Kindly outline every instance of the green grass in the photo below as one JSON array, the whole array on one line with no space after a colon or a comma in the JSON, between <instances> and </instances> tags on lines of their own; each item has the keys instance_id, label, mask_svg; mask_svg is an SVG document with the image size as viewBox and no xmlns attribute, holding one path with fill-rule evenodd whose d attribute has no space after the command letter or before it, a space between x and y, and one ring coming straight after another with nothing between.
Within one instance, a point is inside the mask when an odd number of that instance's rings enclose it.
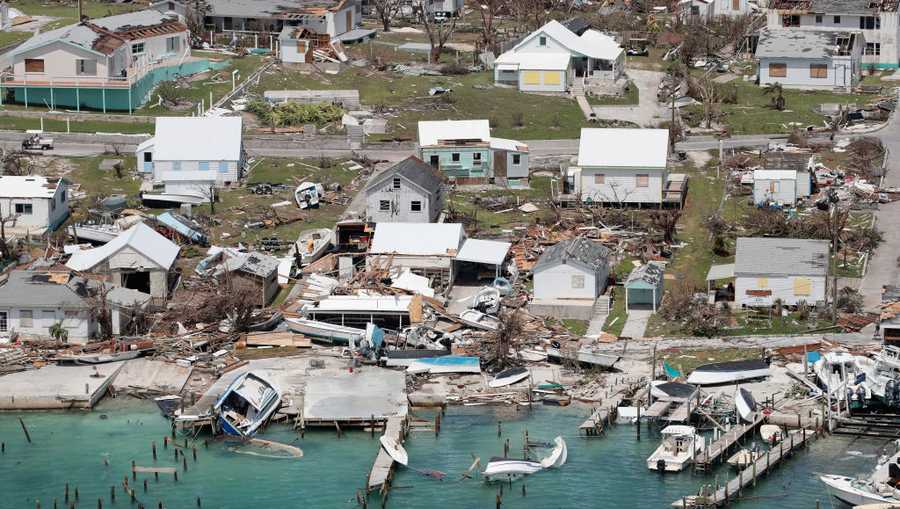
<instances>
[{"instance_id":1,"label":"green grass","mask_svg":"<svg viewBox=\"0 0 900 509\"><path fill-rule=\"evenodd\" d=\"M589 322L584 320L570 319L563 319L562 322L563 326L571 333L576 336L583 337L587 331L588 326Z\"/></svg>"},{"instance_id":2,"label":"green grass","mask_svg":"<svg viewBox=\"0 0 900 509\"><path fill-rule=\"evenodd\" d=\"M607 318L602 329L603 331L616 336L620 336L627 319L627 313L625 308L624 287L615 287L612 289L613 295L613 306L610 313Z\"/></svg>"},{"instance_id":3,"label":"green grass","mask_svg":"<svg viewBox=\"0 0 900 509\"><path fill-rule=\"evenodd\" d=\"M31 32L19 31L5 31L0 33L0 48L25 40L29 38L33 35Z\"/></svg>"},{"instance_id":4,"label":"green grass","mask_svg":"<svg viewBox=\"0 0 900 509\"><path fill-rule=\"evenodd\" d=\"M144 133L153 134L153 123L110 122L98 121L73 121L69 123L70 132L89 133L103 132L108 133L140 134ZM34 130L42 128L40 119L12 117L0 115L0 129L17 131ZM67 132L67 125L66 121L45 119L43 123L44 132Z\"/></svg>"},{"instance_id":5,"label":"green grass","mask_svg":"<svg viewBox=\"0 0 900 509\"><path fill-rule=\"evenodd\" d=\"M74 1L66 5L59 3L45 3L34 0L9 0L9 5L28 15L39 15L60 18L46 27L42 31L67 25L77 22L77 5ZM142 9L147 7L138 3L113 3L85 0L82 4L83 13L91 18L103 17Z\"/></svg>"},{"instance_id":6,"label":"green grass","mask_svg":"<svg viewBox=\"0 0 900 509\"><path fill-rule=\"evenodd\" d=\"M78 167L65 177L80 185L80 191L87 193L86 203L91 203L101 198L114 194L123 194L133 197L137 196L140 186L140 178L135 175L134 170L136 166L134 155L124 154L117 156L109 154L100 156L84 157L77 157L67 158ZM122 159L124 168L123 178L119 179L113 170L100 170L99 165L105 159Z\"/></svg>"},{"instance_id":7,"label":"green grass","mask_svg":"<svg viewBox=\"0 0 900 509\"><path fill-rule=\"evenodd\" d=\"M633 262L639 259L633 256L627 256L613 268L613 273L617 281L624 281L631 272L635 267Z\"/></svg>"},{"instance_id":8,"label":"green grass","mask_svg":"<svg viewBox=\"0 0 900 509\"><path fill-rule=\"evenodd\" d=\"M628 81L625 93L621 96L587 96L586 98L589 104L601 106L630 106L639 104L639 90L632 81Z\"/></svg>"},{"instance_id":9,"label":"green grass","mask_svg":"<svg viewBox=\"0 0 900 509\"><path fill-rule=\"evenodd\" d=\"M518 226L523 226L538 222L546 224L555 220L548 203L551 198L551 177L536 176L530 179L530 189L519 190L515 189L474 192L456 191L449 196L449 205L453 210L476 218L478 232L486 234L498 234L503 230ZM500 196L506 197L508 204L503 208L512 210L501 212L490 211L481 205L476 200ZM516 203L523 204L530 201L541 209L527 214L520 211L516 208Z\"/></svg>"},{"instance_id":10,"label":"green grass","mask_svg":"<svg viewBox=\"0 0 900 509\"><path fill-rule=\"evenodd\" d=\"M722 104L721 111L725 114L724 122L730 129L732 134L769 134L788 133L797 128L811 125L823 127L823 117L813 109L823 103L833 103L862 105L873 99L871 95L842 94L825 91L807 91L788 89L783 90L787 108L783 111L778 111L771 107L771 95L764 95L764 88L751 83L736 80L732 82L738 89L737 104ZM702 122L703 105L693 105L683 109L684 113L689 113L695 126ZM800 125L790 125L795 122Z\"/></svg>"}]
</instances>

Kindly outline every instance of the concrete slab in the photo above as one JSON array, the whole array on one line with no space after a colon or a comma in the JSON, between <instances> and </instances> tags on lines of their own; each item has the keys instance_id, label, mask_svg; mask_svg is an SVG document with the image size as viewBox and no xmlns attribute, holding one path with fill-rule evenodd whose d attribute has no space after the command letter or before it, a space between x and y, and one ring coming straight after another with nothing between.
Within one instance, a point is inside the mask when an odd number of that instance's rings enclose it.
<instances>
[{"instance_id":1,"label":"concrete slab","mask_svg":"<svg viewBox=\"0 0 900 509\"><path fill-rule=\"evenodd\" d=\"M179 366L175 363L139 358L127 362L113 382L113 388L115 392L146 392L162 394L179 394L187 383L193 368Z\"/></svg>"},{"instance_id":2,"label":"concrete slab","mask_svg":"<svg viewBox=\"0 0 900 509\"><path fill-rule=\"evenodd\" d=\"M628 312L627 319L622 331L621 336L636 339L644 338L644 336L649 318L653 313L652 311L644 310L629 310Z\"/></svg>"},{"instance_id":3,"label":"concrete slab","mask_svg":"<svg viewBox=\"0 0 900 509\"><path fill-rule=\"evenodd\" d=\"M48 366L40 369L15 373L0 377L0 410L37 410L83 408L91 408L102 398L110 384L123 366L124 361L93 366Z\"/></svg>"},{"instance_id":4,"label":"concrete slab","mask_svg":"<svg viewBox=\"0 0 900 509\"><path fill-rule=\"evenodd\" d=\"M342 421L359 421L368 420L373 416L378 419L394 416L406 416L408 407L405 373L376 367L363 367L352 370L323 370L308 381L305 394L303 410L303 420L308 423Z\"/></svg>"}]
</instances>

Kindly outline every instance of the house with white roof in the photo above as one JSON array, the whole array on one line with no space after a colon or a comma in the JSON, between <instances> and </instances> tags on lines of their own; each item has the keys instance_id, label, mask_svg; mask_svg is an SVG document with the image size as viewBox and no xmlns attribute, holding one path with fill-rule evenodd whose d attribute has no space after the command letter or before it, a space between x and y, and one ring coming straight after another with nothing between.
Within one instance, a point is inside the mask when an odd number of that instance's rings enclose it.
<instances>
[{"instance_id":1,"label":"house with white roof","mask_svg":"<svg viewBox=\"0 0 900 509\"><path fill-rule=\"evenodd\" d=\"M771 203L789 206L794 204L800 199L810 196L812 188L812 177L809 171L792 169L758 169L753 171L753 196L755 204L760 205Z\"/></svg>"},{"instance_id":2,"label":"house with white roof","mask_svg":"<svg viewBox=\"0 0 900 509\"><path fill-rule=\"evenodd\" d=\"M135 152L138 168L142 173L149 174L154 182L164 184L166 193L178 194L205 193L212 187L220 188L236 182L242 177L246 156L242 142L242 117L156 117L155 136L138 145ZM197 139L202 136L202 142L192 141Z\"/></svg>"},{"instance_id":3,"label":"house with white roof","mask_svg":"<svg viewBox=\"0 0 900 509\"><path fill-rule=\"evenodd\" d=\"M667 201L667 189L670 183L667 168L669 144L668 131L664 129L627 129L613 128L605 129L583 128L581 132L577 165L569 168L566 175L567 184L571 191L584 203L629 204L637 205L650 204L659 205Z\"/></svg>"},{"instance_id":4,"label":"house with white roof","mask_svg":"<svg viewBox=\"0 0 900 509\"><path fill-rule=\"evenodd\" d=\"M809 30L797 30L793 28L776 29L761 29L755 54L759 61L758 72L760 86L778 83L787 88L832 90L836 88L849 89L856 86L861 79L863 49L865 42L861 31Z\"/></svg>"},{"instance_id":5,"label":"house with white roof","mask_svg":"<svg viewBox=\"0 0 900 509\"><path fill-rule=\"evenodd\" d=\"M60 178L49 178L37 175L29 176L0 176L0 216L7 219L6 225L7 233L25 233L40 234L47 230L54 230L66 220L69 214L68 189L67 180Z\"/></svg>"},{"instance_id":6,"label":"house with white roof","mask_svg":"<svg viewBox=\"0 0 900 509\"><path fill-rule=\"evenodd\" d=\"M624 74L625 51L612 37L595 30L588 30L579 36L554 19L528 36L510 50L503 53L494 62L495 83L513 85L522 91L537 92L566 92L577 81L588 86L594 79L608 82L618 80Z\"/></svg>"},{"instance_id":7,"label":"house with white roof","mask_svg":"<svg viewBox=\"0 0 900 509\"><path fill-rule=\"evenodd\" d=\"M488 120L448 120L444 121L419 121L418 126L418 157L458 183L469 184L491 182L503 185L513 185L519 182L527 182L529 174L528 146L520 141L492 137Z\"/></svg>"},{"instance_id":8,"label":"house with white roof","mask_svg":"<svg viewBox=\"0 0 900 509\"><path fill-rule=\"evenodd\" d=\"M825 240L781 238L742 238L737 238L734 270L735 284L735 305L750 307L769 307L779 300L785 305L794 306L802 301L812 306L826 300L828 266L829 262L829 242Z\"/></svg>"},{"instance_id":9,"label":"house with white roof","mask_svg":"<svg viewBox=\"0 0 900 509\"><path fill-rule=\"evenodd\" d=\"M377 223L369 249L367 263L368 267L407 269L416 274L431 278L435 288L449 288L454 278L454 260L466 240L466 235L462 225L457 223Z\"/></svg>"},{"instance_id":10,"label":"house with white roof","mask_svg":"<svg viewBox=\"0 0 900 509\"><path fill-rule=\"evenodd\" d=\"M179 246L143 223L138 223L102 246L74 252L66 264L71 270L105 275L112 285L137 290L151 295L157 302L164 301L168 296L170 285L170 275L174 276L173 267L180 251Z\"/></svg>"}]
</instances>

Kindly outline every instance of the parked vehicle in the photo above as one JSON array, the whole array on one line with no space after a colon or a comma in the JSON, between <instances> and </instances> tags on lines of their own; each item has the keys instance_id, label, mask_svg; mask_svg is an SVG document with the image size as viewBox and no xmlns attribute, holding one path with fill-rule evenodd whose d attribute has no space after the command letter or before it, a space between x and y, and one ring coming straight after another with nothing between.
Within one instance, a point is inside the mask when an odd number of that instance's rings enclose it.
<instances>
[{"instance_id":1,"label":"parked vehicle","mask_svg":"<svg viewBox=\"0 0 900 509\"><path fill-rule=\"evenodd\" d=\"M54 142L53 138L46 138L39 134L33 134L22 141L21 146L22 150L52 150Z\"/></svg>"}]
</instances>

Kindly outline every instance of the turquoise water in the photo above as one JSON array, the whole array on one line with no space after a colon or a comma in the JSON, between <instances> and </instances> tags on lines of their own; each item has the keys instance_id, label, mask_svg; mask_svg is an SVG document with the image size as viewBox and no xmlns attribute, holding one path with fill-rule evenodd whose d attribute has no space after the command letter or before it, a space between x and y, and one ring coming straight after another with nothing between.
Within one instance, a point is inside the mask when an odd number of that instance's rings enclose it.
<instances>
[{"instance_id":1,"label":"turquoise water","mask_svg":"<svg viewBox=\"0 0 900 509\"><path fill-rule=\"evenodd\" d=\"M407 443L411 468L398 470L388 508L440 507L450 509L494 507L499 486L460 477L478 455L484 460L503 453L503 441L510 439L510 456L520 454L526 427L531 440L548 440L562 434L568 442L569 461L562 469L538 473L503 489L502 508L660 508L714 480L716 475L675 474L662 476L646 470L644 461L658 444L658 435L642 427L642 441L636 441L634 426L616 426L604 438L582 439L575 431L587 413L584 409L538 407L531 411L514 407L465 407L448 409L438 438L431 432L414 432ZM44 508L52 507L54 497L63 508L64 485L69 482L72 496L77 485L82 507L97 507L97 498L103 498L103 507L131 507L120 488L133 460L140 466L175 466L172 446L163 450L162 441L170 428L152 404L110 400L90 413L70 412L26 413L22 415L34 442L27 445L16 415L0 413L0 438L7 450L0 458L0 508L34 508L38 499ZM367 432L348 432L339 440L333 431L309 431L303 439L286 427L272 425L262 438L295 444L304 450L304 458L287 459L235 453L230 444L214 441L204 448L202 436L197 442L198 460L195 464L188 452L188 471L179 470L179 482L164 474L157 483L149 474L138 474L137 497L148 508L195 508L198 496L204 508L327 508L356 507L355 492L362 487L379 445ZM818 499L823 509L834 506L813 474L823 472L852 475L869 472L884 442L831 437L813 444L744 495L747 499L733 506L742 509L777 507L813 509ZM440 470L448 475L438 481L417 471ZM117 503L109 503L110 486L116 486ZM154 464L150 444L157 441L158 459ZM380 507L377 495L372 495L370 507ZM502 421L502 437L497 438L497 420ZM149 478L147 494L142 491L143 478ZM718 471L721 480L727 471Z\"/></svg>"}]
</instances>

